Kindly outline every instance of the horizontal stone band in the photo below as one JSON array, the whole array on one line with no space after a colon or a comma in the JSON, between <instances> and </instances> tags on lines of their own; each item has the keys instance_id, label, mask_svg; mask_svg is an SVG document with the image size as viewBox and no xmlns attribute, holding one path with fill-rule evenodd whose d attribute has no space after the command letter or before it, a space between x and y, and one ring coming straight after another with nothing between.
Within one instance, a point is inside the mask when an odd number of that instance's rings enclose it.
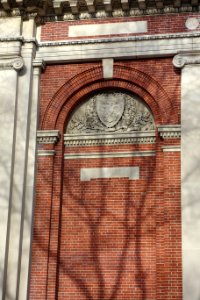
<instances>
[{"instance_id":1,"label":"horizontal stone band","mask_svg":"<svg viewBox=\"0 0 200 300\"><path fill-rule=\"evenodd\" d=\"M68 160L73 159L82 159L103 158L125 158L138 157L142 157L155 156L157 152L153 151L135 151L133 152L108 152L90 153L65 153L64 158Z\"/></svg>"},{"instance_id":2,"label":"horizontal stone band","mask_svg":"<svg viewBox=\"0 0 200 300\"><path fill-rule=\"evenodd\" d=\"M155 131L150 131L152 132L136 132L125 134L127 133L121 134L98 134L94 135L90 134L78 135L73 134L69 135L70 134L65 134L64 139L65 146L82 146L99 145L103 145L124 144L140 144L145 143L143 144L155 143L156 139Z\"/></svg>"}]
</instances>

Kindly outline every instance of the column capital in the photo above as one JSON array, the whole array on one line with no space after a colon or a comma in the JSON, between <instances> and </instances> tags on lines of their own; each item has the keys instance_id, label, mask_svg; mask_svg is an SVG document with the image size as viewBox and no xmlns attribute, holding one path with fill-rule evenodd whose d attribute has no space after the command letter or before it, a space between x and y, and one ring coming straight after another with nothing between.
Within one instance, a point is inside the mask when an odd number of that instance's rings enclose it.
<instances>
[{"instance_id":1,"label":"column capital","mask_svg":"<svg viewBox=\"0 0 200 300\"><path fill-rule=\"evenodd\" d=\"M175 55L173 59L173 65L177 68L182 68L186 65L193 64L200 64L200 53L199 51L197 52L180 53L176 55Z\"/></svg>"},{"instance_id":2,"label":"column capital","mask_svg":"<svg viewBox=\"0 0 200 300\"><path fill-rule=\"evenodd\" d=\"M12 68L17 71L20 71L24 66L24 62L21 56L17 56L13 57L2 56L1 58L0 56L0 69L12 69Z\"/></svg>"},{"instance_id":3,"label":"column capital","mask_svg":"<svg viewBox=\"0 0 200 300\"><path fill-rule=\"evenodd\" d=\"M36 68L41 68L39 69L44 70L46 65L43 59L34 59L33 63L33 67Z\"/></svg>"}]
</instances>

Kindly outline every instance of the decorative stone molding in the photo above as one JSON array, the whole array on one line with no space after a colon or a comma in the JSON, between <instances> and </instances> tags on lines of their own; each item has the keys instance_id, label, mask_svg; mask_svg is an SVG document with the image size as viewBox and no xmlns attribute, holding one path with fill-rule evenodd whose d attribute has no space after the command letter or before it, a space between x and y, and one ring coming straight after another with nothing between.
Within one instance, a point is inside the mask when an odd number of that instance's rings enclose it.
<instances>
[{"instance_id":1,"label":"decorative stone molding","mask_svg":"<svg viewBox=\"0 0 200 300\"><path fill-rule=\"evenodd\" d=\"M17 41L24 42L24 38L21 36L11 36L7 37L0 37L0 42L16 42Z\"/></svg>"},{"instance_id":2,"label":"decorative stone molding","mask_svg":"<svg viewBox=\"0 0 200 300\"><path fill-rule=\"evenodd\" d=\"M181 147L178 145L171 145L169 146L163 146L162 148L163 152L181 152Z\"/></svg>"},{"instance_id":3,"label":"decorative stone molding","mask_svg":"<svg viewBox=\"0 0 200 300\"><path fill-rule=\"evenodd\" d=\"M0 12L0 18L15 17L21 16L22 14L22 13L19 9L15 8L16 9L13 9L9 11L8 11L1 9Z\"/></svg>"},{"instance_id":4,"label":"decorative stone molding","mask_svg":"<svg viewBox=\"0 0 200 300\"><path fill-rule=\"evenodd\" d=\"M139 132L119 134L99 134L91 135L93 134L76 135L72 134L74 135L65 134L64 137L64 142L65 146L75 147L78 146L85 146L100 145L104 145L125 144L154 144L156 141L156 136L155 131L149 131L147 132Z\"/></svg>"},{"instance_id":5,"label":"decorative stone molding","mask_svg":"<svg viewBox=\"0 0 200 300\"><path fill-rule=\"evenodd\" d=\"M40 144L54 144L58 142L59 138L60 135L58 130L38 130L37 133L37 142Z\"/></svg>"},{"instance_id":6,"label":"decorative stone molding","mask_svg":"<svg viewBox=\"0 0 200 300\"><path fill-rule=\"evenodd\" d=\"M40 42L39 45L40 48L47 47L51 47L60 46L89 44L108 43L128 42L131 41L142 41L157 40L170 39L191 38L200 37L200 32L192 32L194 33L188 32L190 33L179 33L165 34L145 35L134 36L124 37L117 37L105 38L101 38L95 39L97 38L77 40L60 41L56 41Z\"/></svg>"},{"instance_id":7,"label":"decorative stone molding","mask_svg":"<svg viewBox=\"0 0 200 300\"><path fill-rule=\"evenodd\" d=\"M42 69L40 70L44 70L46 65L43 59L35 59L33 62L33 67L40 68Z\"/></svg>"},{"instance_id":8,"label":"decorative stone molding","mask_svg":"<svg viewBox=\"0 0 200 300\"><path fill-rule=\"evenodd\" d=\"M186 65L191 64L200 64L200 52L198 51L198 52L194 53L196 52L190 53L181 53L175 56L174 55L173 61L173 65L177 68L182 68Z\"/></svg>"},{"instance_id":9,"label":"decorative stone molding","mask_svg":"<svg viewBox=\"0 0 200 300\"><path fill-rule=\"evenodd\" d=\"M23 61L22 57L18 56L19 57L2 57L1 55L0 60L0 69L12 69L12 68L17 71L19 71L23 69L24 65L24 61Z\"/></svg>"},{"instance_id":10,"label":"decorative stone molding","mask_svg":"<svg viewBox=\"0 0 200 300\"><path fill-rule=\"evenodd\" d=\"M54 156L55 154L55 150L37 150L37 156Z\"/></svg>"},{"instance_id":11,"label":"decorative stone molding","mask_svg":"<svg viewBox=\"0 0 200 300\"><path fill-rule=\"evenodd\" d=\"M127 158L138 157L142 157L155 156L157 152L153 151L134 151L132 152L107 152L89 153L65 153L64 155L64 159L68 160L73 159L85 159L90 158L88 159L95 158Z\"/></svg>"},{"instance_id":12,"label":"decorative stone molding","mask_svg":"<svg viewBox=\"0 0 200 300\"><path fill-rule=\"evenodd\" d=\"M75 20L79 19L80 20L97 18L95 19L102 19L112 17L119 17L138 16L149 15L168 14L172 13L191 12L193 11L193 8L190 2L188 5L186 5L178 7L174 7L172 3L172 5L167 5L161 8L157 8L156 6L151 7L135 8L130 8L126 10L112 8L112 11L109 12L103 9L96 9L96 11L92 13L88 10L89 11L80 12L76 11L76 13L72 11L64 12L58 16L60 10L54 8L55 10L55 15L51 15L41 16L38 19L38 23L53 22L60 20ZM199 11L199 7L196 7L196 10ZM121 0L122 4L120 5L123 5L123 0ZM143 3L145 4L145 0Z\"/></svg>"},{"instance_id":13,"label":"decorative stone molding","mask_svg":"<svg viewBox=\"0 0 200 300\"><path fill-rule=\"evenodd\" d=\"M44 59L46 63L52 64L53 63L66 63L72 61L85 61L98 59L111 58L115 60L124 59L130 59L130 52L132 59L144 58L144 57L148 58L168 56L172 56L177 54L177 51L191 51L198 50L199 46L199 42L200 32L188 32L190 33L152 35L142 36L138 36L103 38L73 40L40 42L39 49L36 54L38 58ZM124 43L126 43L126 47L124 47ZM97 46L101 43L101 47ZM145 46L145 52L143 51Z\"/></svg>"},{"instance_id":14,"label":"decorative stone molding","mask_svg":"<svg viewBox=\"0 0 200 300\"><path fill-rule=\"evenodd\" d=\"M36 38L27 38L25 39L24 37L23 42L24 43L31 43L35 44L36 48L37 46L38 48L39 44Z\"/></svg>"},{"instance_id":15,"label":"decorative stone molding","mask_svg":"<svg viewBox=\"0 0 200 300\"><path fill-rule=\"evenodd\" d=\"M169 13L191 12L195 10L197 13L199 10L198 2L186 0L183 4L180 1L180 5L176 5L175 0L169 0L167 5L163 0L152 2L145 0L139 0L136 2L121 0L113 0L112 3L107 1L98 1L96 0L92 1L88 0L84 1L78 0L74 1L74 0L34 0L27 1L17 0L19 1L11 0L0 1L0 18L3 17L21 16L24 18L37 16L40 22L44 22L55 21L64 19L66 20L100 18L133 16L150 15Z\"/></svg>"},{"instance_id":16,"label":"decorative stone molding","mask_svg":"<svg viewBox=\"0 0 200 300\"><path fill-rule=\"evenodd\" d=\"M160 125L162 126L158 126L158 131L161 138L166 139L174 139L174 138L176 139L181 137L181 126L179 125Z\"/></svg>"}]
</instances>

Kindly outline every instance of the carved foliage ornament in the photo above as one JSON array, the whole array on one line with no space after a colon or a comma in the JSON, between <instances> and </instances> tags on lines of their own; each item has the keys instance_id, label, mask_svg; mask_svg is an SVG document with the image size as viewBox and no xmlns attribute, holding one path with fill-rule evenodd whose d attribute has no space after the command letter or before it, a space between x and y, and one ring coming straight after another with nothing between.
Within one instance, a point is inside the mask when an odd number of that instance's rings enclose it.
<instances>
[{"instance_id":1,"label":"carved foliage ornament","mask_svg":"<svg viewBox=\"0 0 200 300\"><path fill-rule=\"evenodd\" d=\"M153 117L149 109L138 97L120 92L107 92L99 93L95 95L90 98L76 109L73 113L68 123L66 133L71 134L102 133L118 133L140 131L145 131L154 130L155 128Z\"/></svg>"}]
</instances>

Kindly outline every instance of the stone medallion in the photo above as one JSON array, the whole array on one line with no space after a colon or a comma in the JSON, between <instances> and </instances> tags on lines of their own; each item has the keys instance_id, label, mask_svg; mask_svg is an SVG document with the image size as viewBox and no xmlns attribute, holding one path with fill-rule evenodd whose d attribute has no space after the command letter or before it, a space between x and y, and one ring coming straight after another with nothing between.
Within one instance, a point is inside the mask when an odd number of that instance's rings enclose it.
<instances>
[{"instance_id":1,"label":"stone medallion","mask_svg":"<svg viewBox=\"0 0 200 300\"><path fill-rule=\"evenodd\" d=\"M186 28L190 30L194 30L198 28L200 23L199 19L198 18L190 17L186 20L185 24Z\"/></svg>"},{"instance_id":2,"label":"stone medallion","mask_svg":"<svg viewBox=\"0 0 200 300\"><path fill-rule=\"evenodd\" d=\"M115 94L108 94L104 97L103 98L100 94L96 99L96 111L98 116L101 121L106 127L110 128L116 125L119 121L122 116L123 112L124 112L125 102L123 97L117 97L118 95L114 93Z\"/></svg>"}]
</instances>

